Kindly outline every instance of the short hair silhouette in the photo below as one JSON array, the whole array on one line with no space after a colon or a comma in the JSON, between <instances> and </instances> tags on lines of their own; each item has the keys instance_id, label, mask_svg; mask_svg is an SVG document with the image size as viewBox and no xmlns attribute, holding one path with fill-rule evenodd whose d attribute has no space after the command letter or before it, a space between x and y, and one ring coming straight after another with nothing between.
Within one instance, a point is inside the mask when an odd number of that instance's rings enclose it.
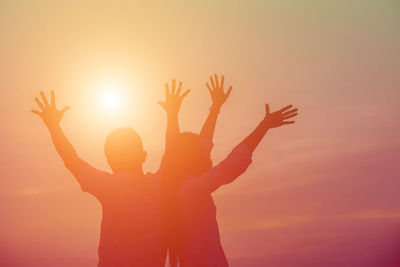
<instances>
[{"instance_id":1,"label":"short hair silhouette","mask_svg":"<svg viewBox=\"0 0 400 267\"><path fill-rule=\"evenodd\" d=\"M136 167L141 166L144 162L146 158L146 153L143 148L143 144L141 139L137 132L130 128L118 128L114 130L107 136L104 149L108 162L114 173L126 171L132 169L132 167Z\"/></svg>"}]
</instances>

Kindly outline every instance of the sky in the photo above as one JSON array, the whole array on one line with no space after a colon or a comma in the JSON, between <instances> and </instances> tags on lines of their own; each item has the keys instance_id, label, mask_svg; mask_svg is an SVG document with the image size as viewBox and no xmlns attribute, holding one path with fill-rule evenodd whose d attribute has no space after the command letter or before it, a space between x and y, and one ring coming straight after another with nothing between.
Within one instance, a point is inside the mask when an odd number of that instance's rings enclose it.
<instances>
[{"instance_id":1,"label":"sky","mask_svg":"<svg viewBox=\"0 0 400 267\"><path fill-rule=\"evenodd\" d=\"M181 107L181 130L198 132L207 115L211 102L205 83L212 73L225 74L225 83L234 86L231 95L221 112L214 138L213 162L218 164L264 117L264 103L269 103L272 110L291 103L301 110L295 124L270 131L253 155L253 162L246 173L214 194L217 207L222 243L231 266L400 266L400 168L398 162L400 154L400 74L400 3L396 0L366 0L176 1L90 1L0 0L0 146L3 152L0 156L0 266L96 266L102 208L95 198L83 192L57 155L45 127L30 111L36 105L33 99L41 91L55 90L59 107L71 105L62 122L62 127L82 158L100 169L110 171L103 150L106 135L117 127L132 127L141 135L148 157L143 169L152 172L157 170L163 153L166 117L156 102L163 98L164 84L174 78L183 81L184 88L192 90ZM102 98L105 92L113 92L120 100L115 108L104 105Z\"/></svg>"}]
</instances>

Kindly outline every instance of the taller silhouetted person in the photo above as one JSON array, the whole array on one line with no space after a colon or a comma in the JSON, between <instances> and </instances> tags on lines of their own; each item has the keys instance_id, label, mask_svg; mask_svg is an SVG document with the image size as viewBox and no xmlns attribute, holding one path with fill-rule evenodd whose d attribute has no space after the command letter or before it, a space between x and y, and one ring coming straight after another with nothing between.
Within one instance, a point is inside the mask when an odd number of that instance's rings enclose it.
<instances>
[{"instance_id":1,"label":"taller silhouetted person","mask_svg":"<svg viewBox=\"0 0 400 267\"><path fill-rule=\"evenodd\" d=\"M69 107L58 110L56 106L54 93L52 90L50 104L42 91L41 93L42 101L37 98L35 100L42 111L32 110L32 112L40 116L50 132L55 148L67 167L72 173L80 184L83 191L90 193L98 199L102 206L102 218L100 240L98 251L99 259L98 266L128 266L159 267L165 265L166 251L165 240L163 232L160 179L158 174L143 173L142 165L146 158L146 153L143 149L142 140L134 130L129 128L122 128L114 130L107 138L105 145L105 153L113 174L95 169L79 157L74 148L68 140L60 127L60 121Z\"/></svg>"},{"instance_id":2,"label":"taller silhouetted person","mask_svg":"<svg viewBox=\"0 0 400 267\"><path fill-rule=\"evenodd\" d=\"M268 104L265 105L265 116L253 132L237 145L223 161L213 167L210 157L212 135L205 135L202 131L200 135L192 133L180 133L178 119L178 112L182 101L168 101L175 89L173 84L171 93L166 89L167 96L166 101L171 105L164 105L167 115L167 131L165 163L165 170L162 175L163 187L164 209L168 211L169 217L167 224L174 236L169 238L174 242L169 242L168 246L173 249L179 260L180 266L187 267L215 267L228 266L228 262L221 245L218 226L216 218L216 207L212 198L211 194L223 185L230 183L247 170L252 160L252 154L268 130L295 122L289 120L297 115L297 109L293 109L291 105L271 113ZM209 88L211 93L217 90L222 90L216 75L215 83L211 80L214 89ZM211 109L220 110L213 105ZM177 266L176 260L172 265Z\"/></svg>"}]
</instances>

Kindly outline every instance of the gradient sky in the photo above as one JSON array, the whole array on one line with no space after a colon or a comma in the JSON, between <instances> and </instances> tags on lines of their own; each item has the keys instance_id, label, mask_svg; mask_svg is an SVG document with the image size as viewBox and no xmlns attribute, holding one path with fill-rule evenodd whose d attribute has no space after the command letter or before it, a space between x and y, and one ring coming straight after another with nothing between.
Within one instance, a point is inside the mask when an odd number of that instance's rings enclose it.
<instances>
[{"instance_id":1,"label":"gradient sky","mask_svg":"<svg viewBox=\"0 0 400 267\"><path fill-rule=\"evenodd\" d=\"M165 114L156 103L164 96L163 83L174 77L183 81L185 87L192 90L181 109L182 130L198 131L207 114L211 101L204 83L212 73L225 74L226 84L234 85L231 96L221 113L214 140L213 162L218 162L245 136L251 131L263 116L265 101L274 109L293 103L301 110L295 125L270 131L254 154L252 166L238 180L215 193L223 246L232 266L400 266L400 168L398 162L400 154L400 3L396 0L214 1L100 1L0 0L0 118L1 122L0 143L3 152L0 157L0 266L96 266L101 214L101 207L95 198L80 191L80 187L57 156L45 127L30 111L35 105L33 98L42 90L55 89L59 107L71 105L61 125L81 156L100 169L109 170L103 151L105 136L116 127L131 126L142 136L148 155L145 170L156 171L164 149ZM113 112L98 104L103 88L115 89L123 98L120 109Z\"/></svg>"}]
</instances>

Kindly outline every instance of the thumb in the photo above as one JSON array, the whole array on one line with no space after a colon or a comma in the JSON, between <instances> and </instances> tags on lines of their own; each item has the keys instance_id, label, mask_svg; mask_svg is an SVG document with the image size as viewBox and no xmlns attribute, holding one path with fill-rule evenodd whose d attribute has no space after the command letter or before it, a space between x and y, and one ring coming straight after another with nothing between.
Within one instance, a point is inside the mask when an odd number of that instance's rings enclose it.
<instances>
[{"instance_id":1,"label":"thumb","mask_svg":"<svg viewBox=\"0 0 400 267\"><path fill-rule=\"evenodd\" d=\"M156 102L164 109L166 110L166 107L165 102L160 101Z\"/></svg>"},{"instance_id":2,"label":"thumb","mask_svg":"<svg viewBox=\"0 0 400 267\"><path fill-rule=\"evenodd\" d=\"M70 108L70 106L67 106L65 107L60 111L63 116L67 110L68 111Z\"/></svg>"},{"instance_id":3,"label":"thumb","mask_svg":"<svg viewBox=\"0 0 400 267\"><path fill-rule=\"evenodd\" d=\"M41 112L40 112L36 110L31 110L31 112L37 115L41 116Z\"/></svg>"},{"instance_id":4,"label":"thumb","mask_svg":"<svg viewBox=\"0 0 400 267\"><path fill-rule=\"evenodd\" d=\"M265 108L266 114L269 114L270 112L269 104L265 104Z\"/></svg>"}]
</instances>

